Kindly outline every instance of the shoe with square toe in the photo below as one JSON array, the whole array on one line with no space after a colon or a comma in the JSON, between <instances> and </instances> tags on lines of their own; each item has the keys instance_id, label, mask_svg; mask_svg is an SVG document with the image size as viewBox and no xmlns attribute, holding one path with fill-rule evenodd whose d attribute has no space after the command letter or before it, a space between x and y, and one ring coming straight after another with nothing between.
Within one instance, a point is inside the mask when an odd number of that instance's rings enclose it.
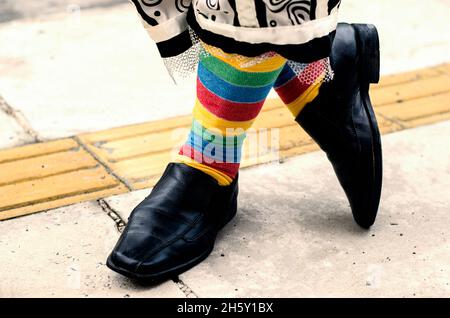
<instances>
[{"instance_id":1,"label":"shoe with square toe","mask_svg":"<svg viewBox=\"0 0 450 318\"><path fill-rule=\"evenodd\" d=\"M380 67L379 40L377 30L373 25L340 23L337 28L330 59L335 75L332 81L324 83L320 88L318 97L301 111L296 120L326 153L345 192L349 201L355 221L362 227L368 229L374 224L376 218L381 195L382 181L382 152L380 134L377 122L369 96L369 84L379 82Z\"/></svg>"},{"instance_id":2,"label":"shoe with square toe","mask_svg":"<svg viewBox=\"0 0 450 318\"><path fill-rule=\"evenodd\" d=\"M204 260L213 250L217 234L236 214L237 206L238 185L237 177L230 186L219 186L215 179L199 170L180 163L170 163L166 169L163 175L150 194L132 211L127 224L119 240L107 260L107 266L114 271L131 278L141 280L147 283L158 283L173 278Z\"/></svg>"}]
</instances>

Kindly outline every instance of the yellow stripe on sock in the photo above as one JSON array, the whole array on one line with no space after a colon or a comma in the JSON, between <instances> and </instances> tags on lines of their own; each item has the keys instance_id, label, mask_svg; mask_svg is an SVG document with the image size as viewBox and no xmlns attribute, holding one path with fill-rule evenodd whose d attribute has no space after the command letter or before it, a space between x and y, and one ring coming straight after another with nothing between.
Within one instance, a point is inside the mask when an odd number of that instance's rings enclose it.
<instances>
[{"instance_id":1,"label":"yellow stripe on sock","mask_svg":"<svg viewBox=\"0 0 450 318\"><path fill-rule=\"evenodd\" d=\"M189 157L177 154L176 158L176 162L182 163L199 170L209 175L215 179L221 187L222 186L226 186L230 185L233 181L233 179L227 175L220 171L208 166L202 164Z\"/></svg>"},{"instance_id":2,"label":"yellow stripe on sock","mask_svg":"<svg viewBox=\"0 0 450 318\"><path fill-rule=\"evenodd\" d=\"M203 47L209 54L239 70L245 72L270 72L281 69L283 67L287 60L283 57L277 54L270 58L265 59L261 62L255 63L255 57L247 57L240 55L227 53L220 49L202 42Z\"/></svg>"},{"instance_id":3,"label":"yellow stripe on sock","mask_svg":"<svg viewBox=\"0 0 450 318\"><path fill-rule=\"evenodd\" d=\"M306 91L295 100L289 104L286 105L290 111L294 116L296 118L299 114L307 104L312 102L319 94L319 90L321 86L324 76L325 75L321 75Z\"/></svg>"},{"instance_id":4,"label":"yellow stripe on sock","mask_svg":"<svg viewBox=\"0 0 450 318\"><path fill-rule=\"evenodd\" d=\"M197 98L194 108L193 113L194 118L203 125L202 126L209 130L219 130L223 136L237 136L243 134L245 130L251 127L254 121L254 119L246 121L229 121L218 117L213 114L206 109Z\"/></svg>"}]
</instances>

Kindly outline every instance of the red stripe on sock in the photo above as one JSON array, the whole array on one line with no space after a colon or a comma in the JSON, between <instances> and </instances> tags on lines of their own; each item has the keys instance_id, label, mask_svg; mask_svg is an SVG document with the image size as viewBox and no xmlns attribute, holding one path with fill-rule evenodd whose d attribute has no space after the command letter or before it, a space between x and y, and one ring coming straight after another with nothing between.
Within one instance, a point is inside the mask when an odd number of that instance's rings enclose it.
<instances>
[{"instance_id":1,"label":"red stripe on sock","mask_svg":"<svg viewBox=\"0 0 450 318\"><path fill-rule=\"evenodd\" d=\"M289 104L296 100L299 96L303 94L312 84L307 84L301 81L297 75L283 85L276 88L275 89L277 93L282 100L285 104ZM318 67L317 63L311 63L303 70L302 74L310 72L311 73L320 75L320 72L317 72L317 67Z\"/></svg>"},{"instance_id":2,"label":"red stripe on sock","mask_svg":"<svg viewBox=\"0 0 450 318\"><path fill-rule=\"evenodd\" d=\"M197 97L201 104L211 113L220 118L230 121L246 121L254 119L260 111L264 103L264 100L256 103L239 103L226 100L214 94L210 91L203 85L199 79L197 79Z\"/></svg>"},{"instance_id":3,"label":"red stripe on sock","mask_svg":"<svg viewBox=\"0 0 450 318\"><path fill-rule=\"evenodd\" d=\"M190 158L204 165L220 171L225 174L234 179L238 173L240 163L213 162L205 162L204 158L207 157L201 153L197 151L189 145L185 144L180 148L179 154ZM202 161L197 161L200 157Z\"/></svg>"},{"instance_id":4,"label":"red stripe on sock","mask_svg":"<svg viewBox=\"0 0 450 318\"><path fill-rule=\"evenodd\" d=\"M275 89L277 93L282 100L285 104L289 104L296 100L299 96L303 94L310 86L310 84L307 84L301 83L298 77L294 77L294 78L284 85L280 87Z\"/></svg>"}]
</instances>

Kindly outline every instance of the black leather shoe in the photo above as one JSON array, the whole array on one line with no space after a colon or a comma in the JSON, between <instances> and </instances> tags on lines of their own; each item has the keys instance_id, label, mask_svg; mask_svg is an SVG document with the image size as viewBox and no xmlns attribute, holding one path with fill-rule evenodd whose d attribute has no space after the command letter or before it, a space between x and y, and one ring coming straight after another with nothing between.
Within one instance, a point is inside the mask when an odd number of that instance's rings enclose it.
<instances>
[{"instance_id":1,"label":"black leather shoe","mask_svg":"<svg viewBox=\"0 0 450 318\"><path fill-rule=\"evenodd\" d=\"M369 228L375 221L380 199L382 183L382 152L380 135L376 119L369 96L369 84L379 82L379 69L380 65L379 50L379 40L376 28L372 25L352 24L339 24L334 42L330 59L336 76L332 81L321 86L319 96L302 110L296 120L326 153L349 200L355 221L363 228Z\"/></svg>"},{"instance_id":2,"label":"black leather shoe","mask_svg":"<svg viewBox=\"0 0 450 318\"><path fill-rule=\"evenodd\" d=\"M230 186L219 186L216 180L208 175L196 169L183 164L171 163L166 169L163 175L150 194L133 211L128 219L128 223L118 242L107 260L107 266L111 269L128 277L143 280L147 283L156 283L172 278L198 264L208 256L213 249L217 233L224 226L235 216L237 208L238 182L237 177Z\"/></svg>"}]
</instances>

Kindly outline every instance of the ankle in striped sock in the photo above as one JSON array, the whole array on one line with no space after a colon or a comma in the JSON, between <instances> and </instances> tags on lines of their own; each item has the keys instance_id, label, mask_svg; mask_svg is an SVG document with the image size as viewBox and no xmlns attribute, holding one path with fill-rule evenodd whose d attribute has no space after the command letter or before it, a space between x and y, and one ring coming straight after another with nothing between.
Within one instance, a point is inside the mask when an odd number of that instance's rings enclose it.
<instances>
[{"instance_id":1,"label":"ankle in striped sock","mask_svg":"<svg viewBox=\"0 0 450 318\"><path fill-rule=\"evenodd\" d=\"M274 85L274 89L293 115L296 118L307 104L313 101L318 96L320 88L326 75L326 69L322 61L308 64L303 71L302 74L296 74L287 63L280 74Z\"/></svg>"}]
</instances>

